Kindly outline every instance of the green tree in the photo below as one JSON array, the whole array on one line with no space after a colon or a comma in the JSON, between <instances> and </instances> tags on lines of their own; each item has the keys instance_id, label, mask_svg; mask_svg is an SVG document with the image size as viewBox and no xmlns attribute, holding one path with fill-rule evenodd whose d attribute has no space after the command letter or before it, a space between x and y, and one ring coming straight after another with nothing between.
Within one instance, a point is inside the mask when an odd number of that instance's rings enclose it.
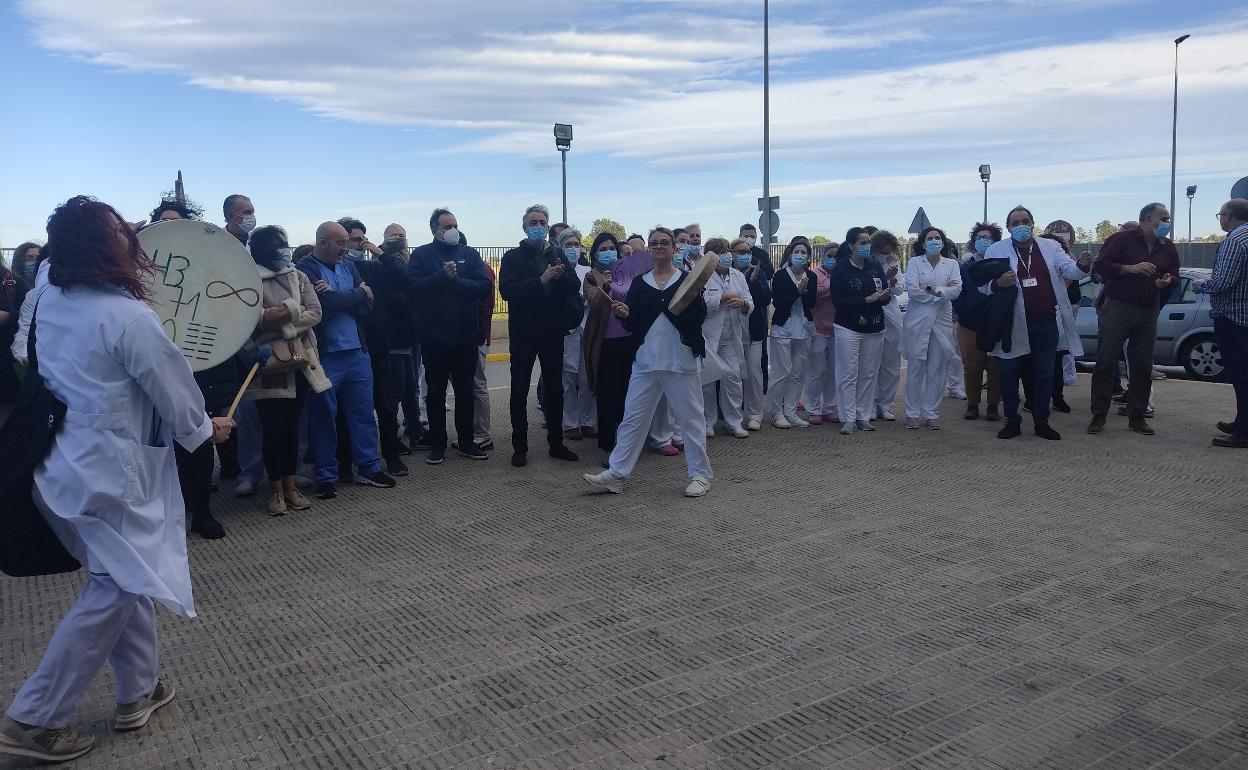
<instances>
[{"instance_id":1,"label":"green tree","mask_svg":"<svg viewBox=\"0 0 1248 770\"><path fill-rule=\"evenodd\" d=\"M1081 227L1076 227L1076 241L1079 243L1092 243L1095 236L1093 232Z\"/></svg>"},{"instance_id":2,"label":"green tree","mask_svg":"<svg viewBox=\"0 0 1248 770\"><path fill-rule=\"evenodd\" d=\"M1095 227L1096 242L1103 242L1117 231L1117 227L1108 220L1101 220Z\"/></svg>"},{"instance_id":3,"label":"green tree","mask_svg":"<svg viewBox=\"0 0 1248 770\"><path fill-rule=\"evenodd\" d=\"M590 243L600 234L604 232L610 233L622 242L627 236L627 232L621 224L614 220L607 218L599 218L594 220L593 225L588 235L588 239Z\"/></svg>"},{"instance_id":4,"label":"green tree","mask_svg":"<svg viewBox=\"0 0 1248 770\"><path fill-rule=\"evenodd\" d=\"M816 235L811 238L811 242L812 246L817 247L821 247L825 246L831 242L828 238L822 235Z\"/></svg>"}]
</instances>

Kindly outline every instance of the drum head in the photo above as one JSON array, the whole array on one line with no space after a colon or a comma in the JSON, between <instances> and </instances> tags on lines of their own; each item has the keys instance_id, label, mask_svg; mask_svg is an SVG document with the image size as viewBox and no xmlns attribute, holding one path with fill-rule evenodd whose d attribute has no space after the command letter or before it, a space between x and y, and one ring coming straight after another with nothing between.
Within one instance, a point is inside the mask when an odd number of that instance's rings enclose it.
<instances>
[{"instance_id":1,"label":"drum head","mask_svg":"<svg viewBox=\"0 0 1248 770\"><path fill-rule=\"evenodd\" d=\"M219 226L197 220L170 220L147 227L138 234L139 243L156 268L150 279L151 297L147 303L157 314L166 333L184 354L194 372L203 371L224 362L239 350L255 330L262 312L262 283L256 266L250 255L236 238Z\"/></svg>"},{"instance_id":2,"label":"drum head","mask_svg":"<svg viewBox=\"0 0 1248 770\"><path fill-rule=\"evenodd\" d=\"M693 264L669 303L669 310L674 314L680 314L693 300L705 286L719 262L719 256L712 253L703 255Z\"/></svg>"}]
</instances>

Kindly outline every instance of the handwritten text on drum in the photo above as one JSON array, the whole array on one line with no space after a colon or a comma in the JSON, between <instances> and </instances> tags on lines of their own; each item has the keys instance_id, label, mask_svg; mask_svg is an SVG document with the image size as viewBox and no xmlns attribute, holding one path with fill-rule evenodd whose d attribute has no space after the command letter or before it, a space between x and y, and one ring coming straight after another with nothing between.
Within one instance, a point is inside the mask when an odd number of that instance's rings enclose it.
<instances>
[{"instance_id":1,"label":"handwritten text on drum","mask_svg":"<svg viewBox=\"0 0 1248 770\"><path fill-rule=\"evenodd\" d=\"M159 283L163 300L172 303L174 309L171 317L165 319L162 324L172 341L177 344L187 358L208 360L216 341L217 327L196 321L202 300L228 302L236 299L248 307L255 307L261 302L258 292L251 288L236 289L225 281L215 280L208 283L203 289L187 297L186 272L191 264L190 258L172 253L161 254L160 249L155 249L152 258L157 271L161 276Z\"/></svg>"}]
</instances>

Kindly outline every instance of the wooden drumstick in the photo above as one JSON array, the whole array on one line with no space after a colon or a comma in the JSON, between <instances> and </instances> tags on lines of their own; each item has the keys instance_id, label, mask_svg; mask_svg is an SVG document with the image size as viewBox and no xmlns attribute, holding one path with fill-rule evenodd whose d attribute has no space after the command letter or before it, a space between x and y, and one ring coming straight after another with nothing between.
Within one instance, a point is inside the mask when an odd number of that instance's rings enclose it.
<instances>
[{"instance_id":1,"label":"wooden drumstick","mask_svg":"<svg viewBox=\"0 0 1248 770\"><path fill-rule=\"evenodd\" d=\"M232 419L239 404L245 393L259 370L272 354L272 348L268 345L264 345L259 348L255 358L255 362L233 400L226 415L227 418Z\"/></svg>"}]
</instances>

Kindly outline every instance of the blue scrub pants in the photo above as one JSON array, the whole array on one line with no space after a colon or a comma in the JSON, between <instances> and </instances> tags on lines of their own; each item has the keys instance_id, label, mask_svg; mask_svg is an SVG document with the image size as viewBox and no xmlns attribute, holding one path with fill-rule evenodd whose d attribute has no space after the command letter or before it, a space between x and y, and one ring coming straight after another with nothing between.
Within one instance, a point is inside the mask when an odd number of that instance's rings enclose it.
<instances>
[{"instance_id":1,"label":"blue scrub pants","mask_svg":"<svg viewBox=\"0 0 1248 770\"><path fill-rule=\"evenodd\" d=\"M337 482L338 474L336 414L342 408L350 436L352 459L360 475L369 475L380 471L379 436L373 405L373 382L371 362L366 352L358 349L321 353L321 364L332 385L330 390L317 394L311 394L308 405L309 432L315 461L315 479L318 484Z\"/></svg>"}]
</instances>

